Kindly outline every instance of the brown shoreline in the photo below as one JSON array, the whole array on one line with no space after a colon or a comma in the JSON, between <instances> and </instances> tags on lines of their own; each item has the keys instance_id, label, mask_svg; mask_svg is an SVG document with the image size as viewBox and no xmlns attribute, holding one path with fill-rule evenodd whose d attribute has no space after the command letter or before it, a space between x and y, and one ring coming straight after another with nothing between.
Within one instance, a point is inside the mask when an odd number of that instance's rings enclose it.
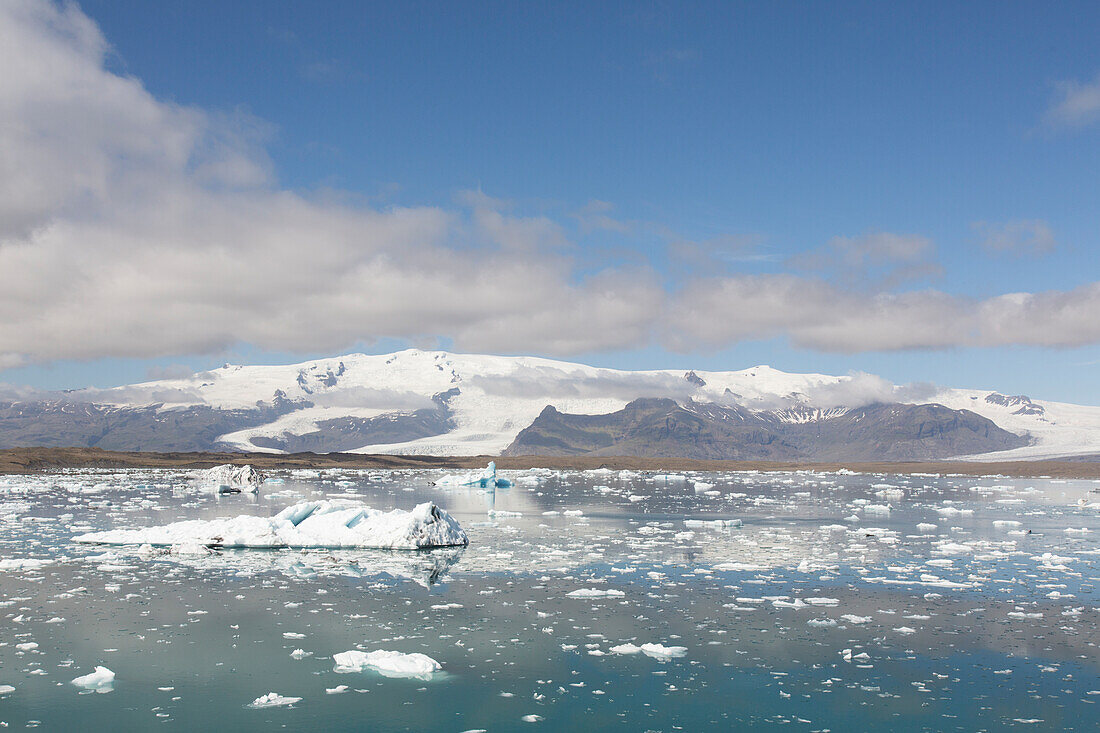
<instances>
[{"instance_id":1,"label":"brown shoreline","mask_svg":"<svg viewBox=\"0 0 1100 733\"><path fill-rule=\"evenodd\" d=\"M557 469L589 469L605 467L618 470L669 471L734 471L738 470L779 471L807 470L834 471L842 468L861 473L995 475L1018 477L1047 477L1067 479L1100 479L1100 460L1061 460L994 462L987 463L954 461L887 463L883 462L843 462L821 463L747 461L718 461L676 458L622 457L552 457L538 456L498 457L486 456L456 457L302 453L281 455L262 453L206 452L192 453L119 452L90 448L16 448L0 450L0 474L28 474L68 468L203 468L225 463L248 463L259 468L414 468L463 469L483 467L488 460L495 460L500 469L526 469L539 467Z\"/></svg>"}]
</instances>

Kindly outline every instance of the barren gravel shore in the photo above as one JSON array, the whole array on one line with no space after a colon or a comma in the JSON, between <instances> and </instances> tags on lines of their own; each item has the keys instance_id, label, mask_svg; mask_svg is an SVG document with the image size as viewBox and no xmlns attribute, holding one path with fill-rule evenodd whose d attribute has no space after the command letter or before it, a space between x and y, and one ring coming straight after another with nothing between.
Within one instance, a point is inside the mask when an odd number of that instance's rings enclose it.
<instances>
[{"instance_id":1,"label":"barren gravel shore","mask_svg":"<svg viewBox=\"0 0 1100 733\"><path fill-rule=\"evenodd\" d=\"M1100 479L1100 457L1087 460L992 462L947 461L902 463L811 463L744 461L712 461L676 458L634 457L524 457L466 456L462 457L367 455L342 453L328 454L301 453L281 455L262 453L205 452L187 453L119 452L88 448L15 448L0 451L0 473L35 473L68 468L201 468L227 463L250 464L258 468L369 468L386 469L409 468L464 469L484 466L487 461L495 460L500 469L513 470L540 467L556 469L591 469L604 467L618 470L665 471L735 471L739 470L780 471L806 470L829 471L844 469L862 473L996 475L1019 477L1038 477Z\"/></svg>"}]
</instances>

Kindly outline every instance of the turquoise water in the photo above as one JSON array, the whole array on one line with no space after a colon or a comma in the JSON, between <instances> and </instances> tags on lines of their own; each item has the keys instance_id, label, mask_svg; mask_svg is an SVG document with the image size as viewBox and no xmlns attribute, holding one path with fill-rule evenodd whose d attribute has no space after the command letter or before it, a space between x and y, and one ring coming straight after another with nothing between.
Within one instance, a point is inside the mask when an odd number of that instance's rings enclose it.
<instances>
[{"instance_id":1,"label":"turquoise water","mask_svg":"<svg viewBox=\"0 0 1100 733\"><path fill-rule=\"evenodd\" d=\"M521 484L491 496L480 490L433 488L431 472L356 472L278 473L257 497L208 495L185 472L78 472L0 479L0 554L48 561L38 568L0 570L0 683L16 689L0 696L0 723L56 730L272 730L721 730L780 727L805 731L1096 730L1100 725L1100 631L1098 483L990 478L731 473L688 475L683 479L595 472L507 474ZM85 531L245 513L269 514L304 498L340 495L380 507L408 507L430 498L451 512L471 534L468 549L425 552L231 551L201 556L75 545L70 537ZM423 680L333 671L332 654L352 649L421 652L440 662L443 671ZM117 675L110 691L89 692L70 684L100 664ZM683 656L667 658L610 651L625 642L685 647ZM254 710L248 704L268 691L302 699L292 705ZM691 520L743 519L743 527L700 526Z\"/></svg>"}]
</instances>

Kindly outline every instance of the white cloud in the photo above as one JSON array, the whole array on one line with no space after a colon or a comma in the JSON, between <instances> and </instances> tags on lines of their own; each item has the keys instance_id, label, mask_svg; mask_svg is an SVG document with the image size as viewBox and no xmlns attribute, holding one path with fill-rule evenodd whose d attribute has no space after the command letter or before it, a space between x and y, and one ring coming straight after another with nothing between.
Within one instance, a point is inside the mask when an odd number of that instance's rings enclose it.
<instances>
[{"instance_id":1,"label":"white cloud","mask_svg":"<svg viewBox=\"0 0 1100 733\"><path fill-rule=\"evenodd\" d=\"M258 121L160 102L135 79L118 76L104 66L110 48L94 24L74 6L15 0L0 7L0 162L0 365L108 356L145 357L219 351L242 341L273 351L334 350L384 337L427 340L445 336L461 349L535 351L565 354L642 343L664 297L648 269L606 270L578 277L560 227L549 219L505 216L485 197L467 197L470 214L429 207L376 210L278 189L262 146L265 131Z\"/></svg>"},{"instance_id":2,"label":"white cloud","mask_svg":"<svg viewBox=\"0 0 1100 733\"><path fill-rule=\"evenodd\" d=\"M1092 82L1063 81L1057 85L1057 98L1044 115L1044 119L1047 124L1054 127L1078 127L1100 120L1100 72Z\"/></svg>"},{"instance_id":3,"label":"white cloud","mask_svg":"<svg viewBox=\"0 0 1100 733\"><path fill-rule=\"evenodd\" d=\"M666 338L672 347L687 351L702 345L720 347L744 340L786 336L795 346L829 352L858 352L1023 344L1056 347L1071 347L1100 342L1100 282L1069 291L1011 294L980 300L929 290L897 293L885 292L867 293L842 290L822 280L782 274L697 280L677 297L668 320Z\"/></svg>"},{"instance_id":4,"label":"white cloud","mask_svg":"<svg viewBox=\"0 0 1100 733\"><path fill-rule=\"evenodd\" d=\"M608 202L599 200L590 200L587 204L577 211L574 215L583 231L588 232L599 230L610 231L623 234L628 233L635 227L632 223L613 218L614 205Z\"/></svg>"},{"instance_id":5,"label":"white cloud","mask_svg":"<svg viewBox=\"0 0 1100 733\"><path fill-rule=\"evenodd\" d=\"M889 289L901 283L941 275L942 268L935 259L935 244L929 239L919 235L884 232L872 232L855 237L841 236L834 237L822 247L792 257L789 264L796 269L821 273L849 288L870 289Z\"/></svg>"},{"instance_id":6,"label":"white cloud","mask_svg":"<svg viewBox=\"0 0 1100 733\"><path fill-rule=\"evenodd\" d=\"M1008 252L1018 254L1043 254L1055 249L1056 243L1053 232L1048 223L1042 220L1015 220L996 224L982 221L972 223L972 227L981 238L981 246L992 252Z\"/></svg>"},{"instance_id":7,"label":"white cloud","mask_svg":"<svg viewBox=\"0 0 1100 733\"><path fill-rule=\"evenodd\" d=\"M370 208L343 191L313 196L279 187L264 147L268 126L244 114L222 114L157 100L138 80L108 70L109 46L96 26L74 6L27 0L0 1L0 368L58 360L216 353L242 343L277 352L326 352L387 337L425 344L448 338L456 349L562 355L643 346L655 340L685 350L784 336L799 346L833 352L1019 344L1066 346L1100 342L1100 284L1065 292L1007 295L981 301L931 290L897 293L898 284L935 272L934 244L921 236L884 233L834 239L811 257L799 259L803 274L728 275L735 243L722 239L702 250L709 264L684 284L681 272L660 275L648 264L585 266L584 254L560 223L548 217L523 217L479 191L461 193L459 208L419 207ZM634 224L613 219L611 205L595 200L582 210L581 227L634 231ZM1042 229L1023 230L1036 247L1046 242Z\"/></svg>"}]
</instances>

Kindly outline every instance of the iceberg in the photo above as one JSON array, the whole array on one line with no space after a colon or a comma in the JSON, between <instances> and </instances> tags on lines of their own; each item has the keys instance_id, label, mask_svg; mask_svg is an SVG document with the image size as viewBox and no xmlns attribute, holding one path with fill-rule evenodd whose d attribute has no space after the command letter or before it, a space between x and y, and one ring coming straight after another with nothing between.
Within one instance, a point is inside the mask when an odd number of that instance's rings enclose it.
<instances>
[{"instance_id":1,"label":"iceberg","mask_svg":"<svg viewBox=\"0 0 1100 733\"><path fill-rule=\"evenodd\" d=\"M210 520L191 520L145 528L112 530L88 533L74 537L75 542L88 544L165 546L194 545L216 548L322 548L326 549L367 548L413 550L425 548L465 546L469 543L468 536L456 520L432 502L425 502L408 511L396 509L386 512L349 500L323 500L305 502L289 506L273 517L248 515Z\"/></svg>"},{"instance_id":2,"label":"iceberg","mask_svg":"<svg viewBox=\"0 0 1100 733\"><path fill-rule=\"evenodd\" d=\"M231 464L224 464L202 471L198 476L199 482L221 494L232 493L256 493L267 478L262 473L254 469L249 465L238 467Z\"/></svg>"},{"instance_id":3,"label":"iceberg","mask_svg":"<svg viewBox=\"0 0 1100 733\"><path fill-rule=\"evenodd\" d=\"M301 701L301 697L284 696L274 692L270 692L255 699L248 707L257 709L292 705Z\"/></svg>"},{"instance_id":4,"label":"iceberg","mask_svg":"<svg viewBox=\"0 0 1100 733\"><path fill-rule=\"evenodd\" d=\"M445 476L433 483L440 486L456 486L490 488L508 488L512 486L512 482L507 479L496 477L496 462L490 462L481 473L471 473L458 476Z\"/></svg>"},{"instance_id":5,"label":"iceberg","mask_svg":"<svg viewBox=\"0 0 1100 733\"><path fill-rule=\"evenodd\" d=\"M112 691L115 677L115 673L106 667L100 666L96 666L93 672L76 678L71 681L73 685L100 693L106 693Z\"/></svg>"},{"instance_id":6,"label":"iceberg","mask_svg":"<svg viewBox=\"0 0 1100 733\"><path fill-rule=\"evenodd\" d=\"M427 655L420 653L403 653L394 651L378 650L367 653L355 649L333 655L334 671L338 673L361 672L369 668L374 670L387 677L402 678L430 679L433 673L442 669L441 664Z\"/></svg>"}]
</instances>

